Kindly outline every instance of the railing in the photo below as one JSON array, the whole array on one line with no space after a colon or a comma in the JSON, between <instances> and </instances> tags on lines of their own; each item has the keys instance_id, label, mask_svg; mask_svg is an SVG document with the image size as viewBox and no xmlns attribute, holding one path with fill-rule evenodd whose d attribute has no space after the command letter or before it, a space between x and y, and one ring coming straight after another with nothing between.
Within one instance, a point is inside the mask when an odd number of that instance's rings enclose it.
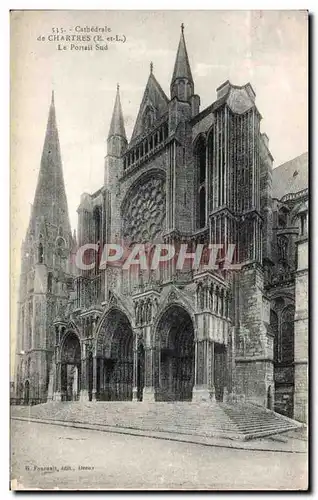
<instances>
[{"instance_id":1,"label":"railing","mask_svg":"<svg viewBox=\"0 0 318 500\"><path fill-rule=\"evenodd\" d=\"M308 188L307 188L295 193L291 193L287 194L282 197L281 201L284 202L297 199L308 195Z\"/></svg>"},{"instance_id":2,"label":"railing","mask_svg":"<svg viewBox=\"0 0 318 500\"><path fill-rule=\"evenodd\" d=\"M142 163L146 161L164 147L168 140L168 131L167 116L164 115L153 130L149 130L146 134L137 138L135 144L125 153L124 160L124 176L133 170Z\"/></svg>"}]
</instances>

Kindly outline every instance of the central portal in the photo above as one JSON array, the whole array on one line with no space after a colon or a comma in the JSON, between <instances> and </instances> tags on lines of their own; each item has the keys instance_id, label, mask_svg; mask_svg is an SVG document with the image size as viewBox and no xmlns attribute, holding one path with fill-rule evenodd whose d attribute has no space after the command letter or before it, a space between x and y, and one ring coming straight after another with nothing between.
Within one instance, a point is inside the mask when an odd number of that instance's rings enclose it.
<instances>
[{"instance_id":1,"label":"central portal","mask_svg":"<svg viewBox=\"0 0 318 500\"><path fill-rule=\"evenodd\" d=\"M157 399L163 401L191 401L194 382L194 370L195 366L194 355L194 332L192 320L188 312L182 306L171 306L165 313L161 319L158 326L158 331L160 338L160 385L158 397Z\"/></svg>"},{"instance_id":2,"label":"central portal","mask_svg":"<svg viewBox=\"0 0 318 500\"><path fill-rule=\"evenodd\" d=\"M124 313L118 309L114 309L108 314L99 337L97 361L97 399L107 401L126 401L132 400L133 370L133 333L128 319Z\"/></svg>"}]
</instances>

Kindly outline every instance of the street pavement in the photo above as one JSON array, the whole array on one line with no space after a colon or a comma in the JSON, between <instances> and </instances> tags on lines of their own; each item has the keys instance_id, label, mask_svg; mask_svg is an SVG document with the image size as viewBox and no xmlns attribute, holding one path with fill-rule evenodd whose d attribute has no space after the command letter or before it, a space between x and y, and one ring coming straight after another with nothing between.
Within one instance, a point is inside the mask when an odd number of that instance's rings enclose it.
<instances>
[{"instance_id":1,"label":"street pavement","mask_svg":"<svg viewBox=\"0 0 318 500\"><path fill-rule=\"evenodd\" d=\"M80 429L22 421L11 420L11 481L12 489L134 489L179 489L246 490L257 489L276 490L307 489L307 455L303 453L289 453L266 451L239 450L120 434Z\"/></svg>"}]
</instances>

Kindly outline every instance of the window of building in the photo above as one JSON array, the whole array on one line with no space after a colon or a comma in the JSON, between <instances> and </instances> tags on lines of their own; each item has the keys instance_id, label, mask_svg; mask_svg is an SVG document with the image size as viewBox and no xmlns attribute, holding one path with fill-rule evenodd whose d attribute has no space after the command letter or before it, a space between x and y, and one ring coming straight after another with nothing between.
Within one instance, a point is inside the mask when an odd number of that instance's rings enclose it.
<instances>
[{"instance_id":1,"label":"window of building","mask_svg":"<svg viewBox=\"0 0 318 500\"><path fill-rule=\"evenodd\" d=\"M271 310L270 311L270 326L272 334L274 337L274 342L273 340L274 346L274 363L277 363L279 358L279 342L278 333L279 335L278 328L278 317L275 311Z\"/></svg>"},{"instance_id":2,"label":"window of building","mask_svg":"<svg viewBox=\"0 0 318 500\"><path fill-rule=\"evenodd\" d=\"M301 213L300 216L300 236L303 236L307 234L307 214L305 213Z\"/></svg>"},{"instance_id":3,"label":"window of building","mask_svg":"<svg viewBox=\"0 0 318 500\"><path fill-rule=\"evenodd\" d=\"M292 363L294 360L294 320L295 310L293 306L289 306L284 309L282 314L281 325L281 361L284 363Z\"/></svg>"},{"instance_id":4,"label":"window of building","mask_svg":"<svg viewBox=\"0 0 318 500\"><path fill-rule=\"evenodd\" d=\"M285 228L287 225L287 219L288 213L286 209L285 208L281 208L278 213L278 224L279 228Z\"/></svg>"},{"instance_id":5,"label":"window of building","mask_svg":"<svg viewBox=\"0 0 318 500\"><path fill-rule=\"evenodd\" d=\"M44 260L44 251L43 244L40 242L38 246L38 263L42 264Z\"/></svg>"},{"instance_id":6,"label":"window of building","mask_svg":"<svg viewBox=\"0 0 318 500\"><path fill-rule=\"evenodd\" d=\"M52 293L52 287L53 277L52 272L49 272L48 275L48 286L47 284L48 293Z\"/></svg>"},{"instance_id":7,"label":"window of building","mask_svg":"<svg viewBox=\"0 0 318 500\"><path fill-rule=\"evenodd\" d=\"M147 107L144 112L143 117L143 128L144 132L146 132L152 127L154 120L154 115L153 110L149 107Z\"/></svg>"},{"instance_id":8,"label":"window of building","mask_svg":"<svg viewBox=\"0 0 318 500\"><path fill-rule=\"evenodd\" d=\"M204 141L203 139L199 141L197 148L197 158L199 170L199 183L201 184L205 182L206 178L206 150Z\"/></svg>"},{"instance_id":9,"label":"window of building","mask_svg":"<svg viewBox=\"0 0 318 500\"><path fill-rule=\"evenodd\" d=\"M101 222L102 216L101 211L101 207L97 206L94 209L93 217L94 221L95 242L97 243L98 242L101 240Z\"/></svg>"},{"instance_id":10,"label":"window of building","mask_svg":"<svg viewBox=\"0 0 318 500\"><path fill-rule=\"evenodd\" d=\"M201 136L197 142L194 153L195 154L197 171L197 190L198 202L197 223L199 228L205 227L206 223L206 147L204 138Z\"/></svg>"},{"instance_id":11,"label":"window of building","mask_svg":"<svg viewBox=\"0 0 318 500\"><path fill-rule=\"evenodd\" d=\"M206 193L204 185L202 188L201 186L199 197L199 226L200 228L204 228L206 223Z\"/></svg>"}]
</instances>

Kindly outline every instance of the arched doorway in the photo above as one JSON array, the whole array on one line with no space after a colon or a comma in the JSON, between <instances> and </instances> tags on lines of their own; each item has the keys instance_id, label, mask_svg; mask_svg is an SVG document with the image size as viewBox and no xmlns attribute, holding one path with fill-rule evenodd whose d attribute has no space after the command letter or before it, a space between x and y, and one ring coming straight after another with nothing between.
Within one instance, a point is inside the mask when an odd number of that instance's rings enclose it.
<instances>
[{"instance_id":1,"label":"arched doorway","mask_svg":"<svg viewBox=\"0 0 318 500\"><path fill-rule=\"evenodd\" d=\"M176 305L170 307L164 314L159 322L157 330L160 344L160 386L158 395L158 399L165 401L191 401L194 382L194 371L195 367L194 352L194 330L192 321L188 312L181 306Z\"/></svg>"},{"instance_id":2,"label":"arched doorway","mask_svg":"<svg viewBox=\"0 0 318 500\"><path fill-rule=\"evenodd\" d=\"M28 380L25 382L24 391L24 404L27 405L29 404L30 392L30 384Z\"/></svg>"},{"instance_id":3,"label":"arched doorway","mask_svg":"<svg viewBox=\"0 0 318 500\"><path fill-rule=\"evenodd\" d=\"M106 316L98 337L97 348L97 399L102 400L119 401L132 400L133 384L133 332L129 321L126 315L118 309L112 309Z\"/></svg>"},{"instance_id":4,"label":"arched doorway","mask_svg":"<svg viewBox=\"0 0 318 500\"><path fill-rule=\"evenodd\" d=\"M79 338L75 333L70 331L67 334L61 346L61 394L62 400L67 401L78 400L80 390L81 368L81 350Z\"/></svg>"},{"instance_id":5,"label":"arched doorway","mask_svg":"<svg viewBox=\"0 0 318 500\"><path fill-rule=\"evenodd\" d=\"M214 375L215 397L216 401L223 401L225 385L226 385L226 348L223 344L215 343L214 346Z\"/></svg>"}]
</instances>

